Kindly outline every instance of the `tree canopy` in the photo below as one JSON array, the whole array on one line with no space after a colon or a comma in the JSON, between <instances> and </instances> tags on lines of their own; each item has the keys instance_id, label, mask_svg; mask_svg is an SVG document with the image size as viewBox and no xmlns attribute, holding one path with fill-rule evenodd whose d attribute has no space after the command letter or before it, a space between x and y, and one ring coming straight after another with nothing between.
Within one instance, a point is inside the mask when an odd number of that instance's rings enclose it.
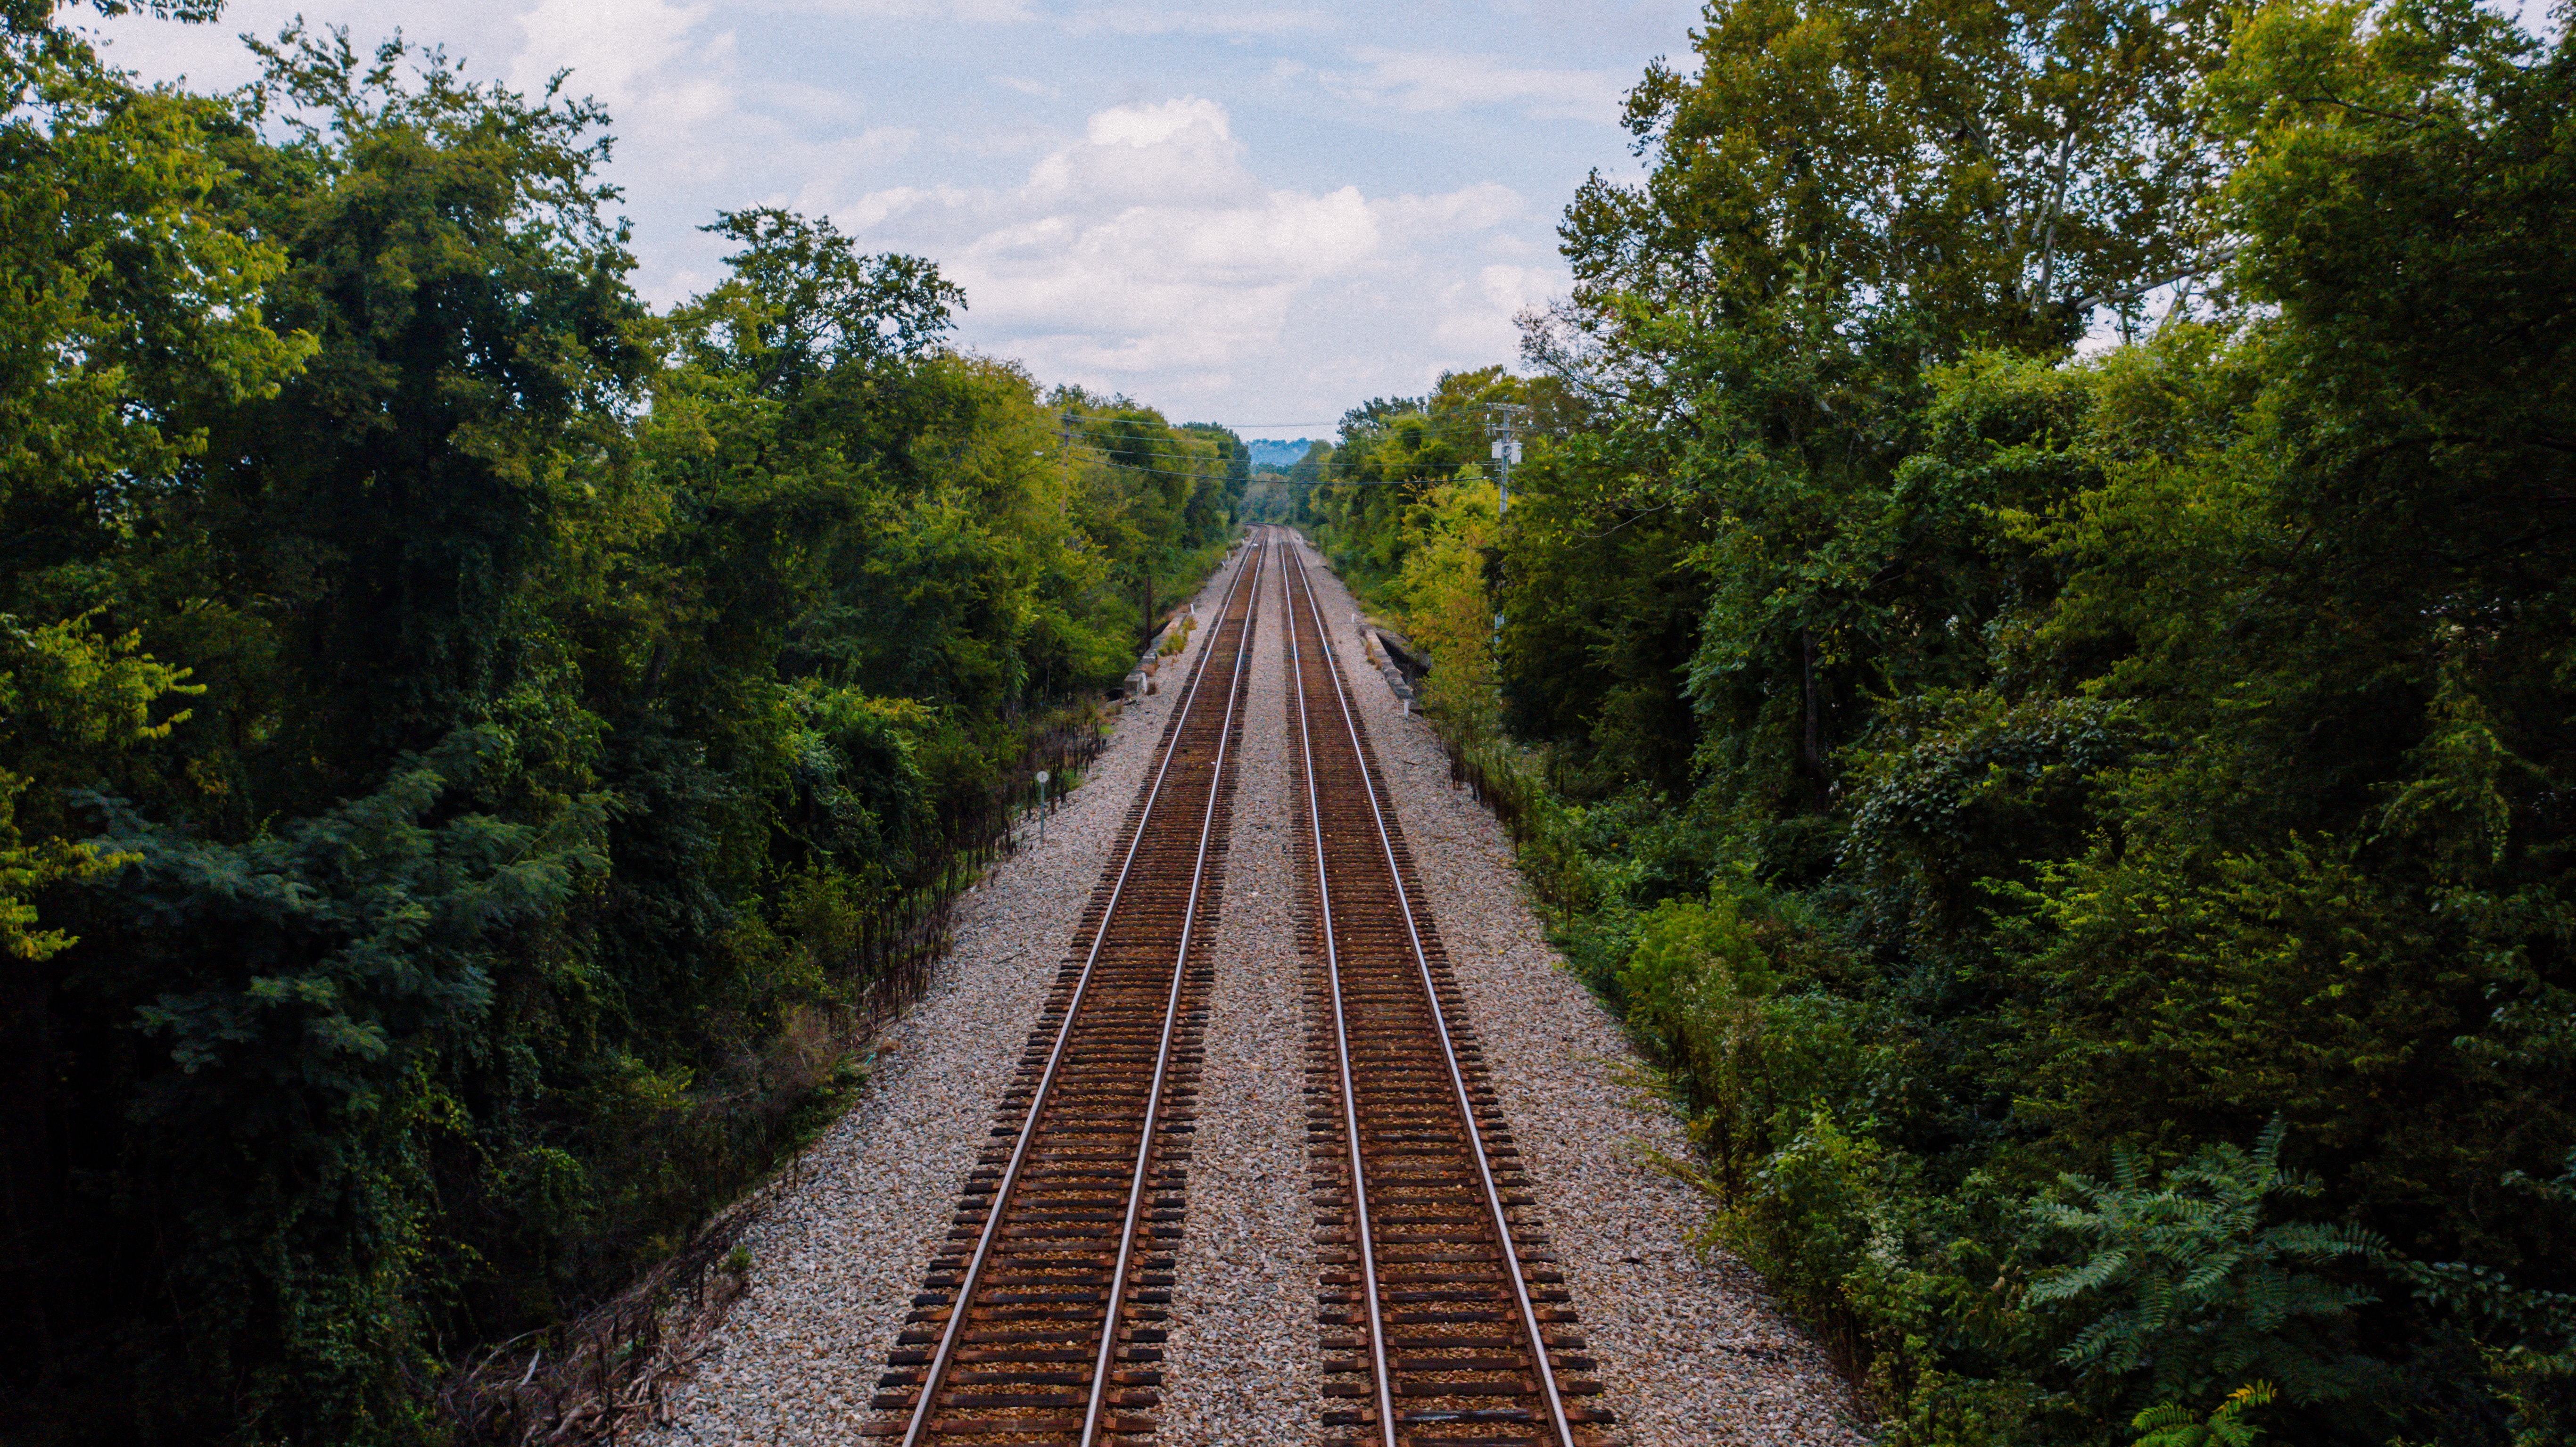
<instances>
[{"instance_id":1,"label":"tree canopy","mask_svg":"<svg viewBox=\"0 0 2576 1447\"><path fill-rule=\"evenodd\" d=\"M2569 502L2576 472L2575 270L2555 242L2576 218L2576 51L2460 0L2215 7L1720 1L1693 35L1696 66L1651 66L1627 107L1647 177L1585 186L1561 227L1575 290L1527 330L1526 360L1567 402L1530 446L1507 522L1453 494L1375 510L1317 494L1330 538L1484 698L1449 702L1444 725L1518 803L1524 861L1562 944L1661 1059L1705 1146L1718 1230L1833 1342L1901 1442L2283 1440L2556 1442L2573 1419L2576 1159L2568 728L2576 646ZM1436 411L1355 412L1344 438L1366 448ZM1500 631L1448 630L1442 618L1491 613Z\"/></svg>"},{"instance_id":2,"label":"tree canopy","mask_svg":"<svg viewBox=\"0 0 2576 1447\"><path fill-rule=\"evenodd\" d=\"M0 1435L28 1443L449 1441L437 1390L482 1348L561 1326L670 1251L857 1082L860 1012L904 951L936 947L936 912L1034 760L1080 739L1147 630L1227 542L1249 455L1230 433L1061 392L947 341L966 297L923 258L866 254L825 220L752 207L711 223L735 247L716 286L659 314L633 295L602 113L587 101L476 84L440 52L296 27L255 44L261 78L224 97L138 87L42 7L11 7L0 44L18 106L0 121L0 258L0 803L0 1059L6 1059L7 1315Z\"/></svg>"}]
</instances>

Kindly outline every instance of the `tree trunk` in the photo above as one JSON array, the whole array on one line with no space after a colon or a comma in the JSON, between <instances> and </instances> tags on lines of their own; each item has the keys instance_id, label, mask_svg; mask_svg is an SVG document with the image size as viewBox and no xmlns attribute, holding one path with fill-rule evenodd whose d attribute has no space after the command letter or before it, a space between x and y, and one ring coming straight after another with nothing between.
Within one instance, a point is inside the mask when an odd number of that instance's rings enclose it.
<instances>
[{"instance_id":1,"label":"tree trunk","mask_svg":"<svg viewBox=\"0 0 2576 1447\"><path fill-rule=\"evenodd\" d=\"M1815 651L1811 628L1802 627L1800 631L1803 731L1801 762L1820 784L1829 800L1836 791L1835 782L1824 758L1821 747L1821 701L1815 674Z\"/></svg>"}]
</instances>

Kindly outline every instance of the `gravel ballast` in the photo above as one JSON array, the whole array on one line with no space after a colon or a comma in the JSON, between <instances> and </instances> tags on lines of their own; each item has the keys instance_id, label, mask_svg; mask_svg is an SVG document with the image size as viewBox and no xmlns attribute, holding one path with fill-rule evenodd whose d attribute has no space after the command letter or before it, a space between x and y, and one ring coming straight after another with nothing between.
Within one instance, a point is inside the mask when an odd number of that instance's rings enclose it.
<instances>
[{"instance_id":1,"label":"gravel ballast","mask_svg":"<svg viewBox=\"0 0 2576 1447\"><path fill-rule=\"evenodd\" d=\"M1814 1343L1779 1313L1751 1272L1724 1256L1704 1261L1688 1241L1707 1213L1703 1198L1650 1163L1688 1150L1677 1120L1631 1085L1641 1068L1621 1031L1546 946L1497 820L1449 782L1445 756L1427 724L1404 716L1382 677L1362 660L1346 591L1317 566L1315 591L1416 859L1438 862L1421 879L1525 1161L1618 1425L1609 1440L1639 1444L1860 1443L1855 1404ZM1169 690L1128 707L1087 782L1050 821L1046 845L1025 847L958 902L955 948L926 997L887 1032L876 1072L855 1105L813 1149L803 1180L749 1228L750 1288L715 1336L716 1350L668 1393L655 1444L858 1442L885 1359L952 1211L1176 696ZM1322 1436L1312 1203L1306 1174L1300 971L1291 907L1296 886L1282 604L1276 571L1265 585L1240 753L1186 1217L1172 1296L1161 1440L1176 1447L1314 1443ZM1208 617L1228 577L1221 573L1201 599ZM1185 660L1216 630L1198 629Z\"/></svg>"},{"instance_id":2,"label":"gravel ballast","mask_svg":"<svg viewBox=\"0 0 2576 1447\"><path fill-rule=\"evenodd\" d=\"M1209 1447L1302 1444L1316 1440L1322 1379L1315 1297L1316 1269L1306 1151L1301 967L1291 909L1297 880L1294 831L1282 588L1275 566L1266 581L1253 652L1234 812L1193 1158L1190 1216L1178 1257L1166 1377L1163 1441Z\"/></svg>"}]
</instances>

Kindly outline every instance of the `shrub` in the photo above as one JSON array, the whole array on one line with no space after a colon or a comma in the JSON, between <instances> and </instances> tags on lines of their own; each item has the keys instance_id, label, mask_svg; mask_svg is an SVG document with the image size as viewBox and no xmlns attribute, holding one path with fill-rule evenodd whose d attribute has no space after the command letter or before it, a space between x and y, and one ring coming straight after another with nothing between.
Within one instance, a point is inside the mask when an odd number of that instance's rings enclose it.
<instances>
[{"instance_id":1,"label":"shrub","mask_svg":"<svg viewBox=\"0 0 2576 1447\"><path fill-rule=\"evenodd\" d=\"M2316 1177L2279 1168L2284 1125L2277 1117L2249 1152L2226 1142L2205 1148L2149 1189L2136 1156L2122 1151L2111 1183L2068 1174L2062 1184L2078 1201L2045 1203L2035 1214L2091 1253L2081 1264L2050 1273L2034 1284L2028 1298L2039 1307L2062 1303L2094 1313L2059 1355L2060 1362L2116 1378L2146 1377L2146 1388L2157 1401L2201 1400L2255 1376L2279 1381L2292 1402L2311 1403L2350 1397L2374 1372L2376 1364L2346 1349L2342 1339L2351 1309L2377 1300L2375 1292L2334 1275L2299 1268L2350 1259L2377 1261L2387 1254L2379 1238L2359 1228L2311 1222L2262 1225L2265 1201L2272 1196L2315 1197L2323 1189Z\"/></svg>"}]
</instances>

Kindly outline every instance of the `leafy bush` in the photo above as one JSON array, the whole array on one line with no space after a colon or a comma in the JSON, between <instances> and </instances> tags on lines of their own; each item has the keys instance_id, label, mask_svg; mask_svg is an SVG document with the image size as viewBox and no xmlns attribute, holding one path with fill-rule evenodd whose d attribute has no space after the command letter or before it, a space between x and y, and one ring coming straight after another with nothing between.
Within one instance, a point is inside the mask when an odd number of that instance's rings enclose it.
<instances>
[{"instance_id":1,"label":"leafy bush","mask_svg":"<svg viewBox=\"0 0 2576 1447\"><path fill-rule=\"evenodd\" d=\"M2149 1187L2138 1159L2123 1151L2110 1183L2068 1174L2061 1183L2076 1200L2043 1204L2039 1219L2073 1239L2086 1260L2036 1279L2027 1300L2043 1309L2063 1303L2089 1318L2058 1356L2067 1365L2114 1378L2143 1377L2145 1391L2154 1401L2204 1400L2233 1382L2260 1379L2280 1382L2291 1401L2303 1405L2349 1397L2365 1387L2378 1364L2348 1349L2353 1310L2377 1300L2376 1292L2352 1281L2293 1265L2323 1266L2340 1261L2375 1262L2387 1255L2384 1241L2360 1228L2309 1222L2261 1224L2269 1198L2316 1198L2324 1187L2313 1175L2283 1171L2277 1163L2285 1128L2277 1118L2248 1150L2224 1143L2205 1149Z\"/></svg>"}]
</instances>

